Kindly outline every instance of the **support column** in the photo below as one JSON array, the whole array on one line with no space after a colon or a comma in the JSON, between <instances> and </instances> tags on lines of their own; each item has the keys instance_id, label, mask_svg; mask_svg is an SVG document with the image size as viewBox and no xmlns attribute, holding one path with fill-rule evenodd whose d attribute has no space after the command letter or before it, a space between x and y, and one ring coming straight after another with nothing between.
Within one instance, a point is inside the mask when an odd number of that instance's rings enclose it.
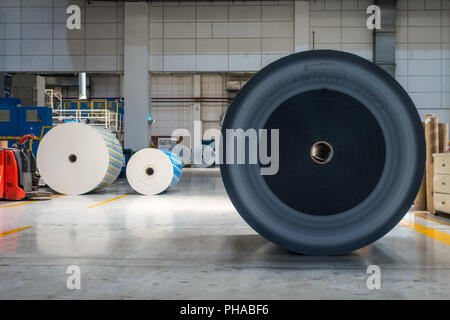
<instances>
[{"instance_id":1,"label":"support column","mask_svg":"<svg viewBox=\"0 0 450 320\"><path fill-rule=\"evenodd\" d=\"M146 2L125 2L124 19L124 103L125 107L124 124L124 146L136 151L143 148L148 148L150 144L150 133L148 121L150 116L150 85L148 41L149 37L148 32L149 27L148 6Z\"/></svg>"},{"instance_id":2,"label":"support column","mask_svg":"<svg viewBox=\"0 0 450 320\"><path fill-rule=\"evenodd\" d=\"M45 87L46 89L45 81L45 77L41 76L37 75L39 76L36 76L36 105L39 106L45 106Z\"/></svg>"},{"instance_id":3,"label":"support column","mask_svg":"<svg viewBox=\"0 0 450 320\"><path fill-rule=\"evenodd\" d=\"M203 133L201 117L201 107L202 107L200 102L194 102L192 109L193 131L194 135L191 138L191 145L194 156L194 164L198 164L202 163L202 141ZM197 98L201 98L201 75L196 73L193 77L193 97Z\"/></svg>"},{"instance_id":4,"label":"support column","mask_svg":"<svg viewBox=\"0 0 450 320\"><path fill-rule=\"evenodd\" d=\"M294 44L295 52L305 51L309 50L309 1L301 0L296 0L295 3L295 11L294 22L295 20L294 29Z\"/></svg>"},{"instance_id":5,"label":"support column","mask_svg":"<svg viewBox=\"0 0 450 320\"><path fill-rule=\"evenodd\" d=\"M1 98L5 97L4 88L5 79L6 75L5 73L0 73L0 98Z\"/></svg>"}]
</instances>

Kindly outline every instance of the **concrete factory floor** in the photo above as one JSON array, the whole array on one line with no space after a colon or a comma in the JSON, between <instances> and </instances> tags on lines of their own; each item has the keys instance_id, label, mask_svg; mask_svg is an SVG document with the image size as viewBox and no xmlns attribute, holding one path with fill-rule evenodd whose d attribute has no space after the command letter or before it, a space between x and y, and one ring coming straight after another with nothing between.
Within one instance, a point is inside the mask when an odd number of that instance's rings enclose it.
<instances>
[{"instance_id":1,"label":"concrete factory floor","mask_svg":"<svg viewBox=\"0 0 450 320\"><path fill-rule=\"evenodd\" d=\"M407 299L450 299L450 219L412 212L389 234L374 244L350 254L328 257L316 257L290 253L268 242L249 228L236 212L226 194L218 170L187 169L180 183L171 191L159 196L143 196L135 194L123 179L103 192L81 196L61 196L48 201L28 202L0 202L0 299L137 299L315 299L319 298L368 299L390 298ZM70 290L66 288L67 268L72 265L80 266L81 275L81 290ZM381 269L381 290L369 290L365 282L369 276L366 272L369 265L378 265Z\"/></svg>"}]
</instances>

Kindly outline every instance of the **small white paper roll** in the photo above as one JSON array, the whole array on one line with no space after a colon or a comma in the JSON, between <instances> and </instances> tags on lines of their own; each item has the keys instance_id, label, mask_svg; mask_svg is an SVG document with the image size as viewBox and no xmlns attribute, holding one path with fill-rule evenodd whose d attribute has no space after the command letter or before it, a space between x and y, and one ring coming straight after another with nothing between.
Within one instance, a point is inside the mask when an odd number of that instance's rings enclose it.
<instances>
[{"instance_id":1,"label":"small white paper roll","mask_svg":"<svg viewBox=\"0 0 450 320\"><path fill-rule=\"evenodd\" d=\"M147 148L139 151L132 156L127 165L126 173L129 185L137 192L146 195L153 195L158 194L177 184L182 174L182 165L180 160L175 154L170 151L151 148Z\"/></svg>"},{"instance_id":2,"label":"small white paper roll","mask_svg":"<svg viewBox=\"0 0 450 320\"><path fill-rule=\"evenodd\" d=\"M116 179L120 172L124 162L124 158L121 146L114 134L102 129L97 129L87 125L78 123L66 123L57 126L50 130L44 137L40 143L37 155L37 165L40 173L46 184L54 190L60 193L72 195L83 194L103 188L113 183Z\"/></svg>"}]
</instances>

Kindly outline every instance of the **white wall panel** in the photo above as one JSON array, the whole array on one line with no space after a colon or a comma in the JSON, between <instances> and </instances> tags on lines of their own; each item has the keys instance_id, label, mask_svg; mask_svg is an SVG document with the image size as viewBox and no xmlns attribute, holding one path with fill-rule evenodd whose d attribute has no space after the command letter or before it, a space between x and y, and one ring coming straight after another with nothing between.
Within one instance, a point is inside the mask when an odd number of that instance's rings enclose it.
<instances>
[{"instance_id":1,"label":"white wall panel","mask_svg":"<svg viewBox=\"0 0 450 320\"><path fill-rule=\"evenodd\" d=\"M116 55L119 53L118 48L118 40L116 39L98 39L94 40L88 39L85 41L86 47L86 52L90 55Z\"/></svg>"},{"instance_id":2,"label":"white wall panel","mask_svg":"<svg viewBox=\"0 0 450 320\"><path fill-rule=\"evenodd\" d=\"M21 0L3 0L2 6L5 7L16 7L20 6Z\"/></svg>"},{"instance_id":3,"label":"white wall panel","mask_svg":"<svg viewBox=\"0 0 450 320\"><path fill-rule=\"evenodd\" d=\"M5 39L20 39L20 35L21 25L19 24L4 24L4 30Z\"/></svg>"},{"instance_id":4,"label":"white wall panel","mask_svg":"<svg viewBox=\"0 0 450 320\"><path fill-rule=\"evenodd\" d=\"M208 21L209 22L215 22L228 21L228 7L226 6L200 6L195 9L197 10L196 11L197 21L200 22Z\"/></svg>"},{"instance_id":5,"label":"white wall panel","mask_svg":"<svg viewBox=\"0 0 450 320\"><path fill-rule=\"evenodd\" d=\"M261 44L262 40L259 38L252 38L250 39L229 39L229 46L230 44L229 50L230 54L238 54L255 53L259 53L261 50Z\"/></svg>"},{"instance_id":6,"label":"white wall panel","mask_svg":"<svg viewBox=\"0 0 450 320\"><path fill-rule=\"evenodd\" d=\"M170 23L164 23L163 28L163 34L164 38L190 38L195 39L196 31L195 32L196 25L194 22L188 23L177 23L179 22L172 23L168 22Z\"/></svg>"},{"instance_id":7,"label":"white wall panel","mask_svg":"<svg viewBox=\"0 0 450 320\"><path fill-rule=\"evenodd\" d=\"M74 71L76 72L85 70L85 56L84 56L57 55L53 56L53 69L56 70L63 72L67 72Z\"/></svg>"},{"instance_id":8,"label":"white wall panel","mask_svg":"<svg viewBox=\"0 0 450 320\"><path fill-rule=\"evenodd\" d=\"M28 6L35 7L37 6L42 7L50 7L53 5L53 1L51 0L21 0L21 3L23 7L30 7Z\"/></svg>"},{"instance_id":9,"label":"white wall panel","mask_svg":"<svg viewBox=\"0 0 450 320\"><path fill-rule=\"evenodd\" d=\"M118 18L118 8L114 6L115 7L105 7L103 6L99 7L87 6L85 10L86 13L85 18L86 23L116 23Z\"/></svg>"},{"instance_id":10,"label":"white wall panel","mask_svg":"<svg viewBox=\"0 0 450 320\"><path fill-rule=\"evenodd\" d=\"M446 36L450 28L448 24L450 13L447 7L449 0L438 1L402 0L398 2L397 20L399 21L397 28L397 38L396 61L397 66L396 77L404 86L411 96L422 116L426 113L439 113L440 121L449 121L448 109L443 112L437 110L449 108L447 96L450 89L450 75L446 75L445 67L449 58L448 51L450 39Z\"/></svg>"},{"instance_id":11,"label":"white wall panel","mask_svg":"<svg viewBox=\"0 0 450 320\"><path fill-rule=\"evenodd\" d=\"M164 42L164 53L167 54L195 54L196 47L196 43L195 39L165 39Z\"/></svg>"},{"instance_id":12,"label":"white wall panel","mask_svg":"<svg viewBox=\"0 0 450 320\"><path fill-rule=\"evenodd\" d=\"M195 59L195 55L182 54L180 55L174 55L166 54L168 55L164 55L164 59L163 63L164 71L195 71L196 69Z\"/></svg>"},{"instance_id":13,"label":"white wall panel","mask_svg":"<svg viewBox=\"0 0 450 320\"><path fill-rule=\"evenodd\" d=\"M113 72L123 71L123 3L90 1L90 3L84 0L0 0L0 39L4 40L5 50L0 53L0 59L4 62L0 71L30 71L53 72L104 71ZM67 15L66 11L68 4L78 4L81 8L82 30L68 30L66 26Z\"/></svg>"},{"instance_id":14,"label":"white wall panel","mask_svg":"<svg viewBox=\"0 0 450 320\"><path fill-rule=\"evenodd\" d=\"M21 71L21 57L16 55L6 55L5 58L5 63L4 70L7 71L13 72L16 71Z\"/></svg>"},{"instance_id":15,"label":"white wall panel","mask_svg":"<svg viewBox=\"0 0 450 320\"><path fill-rule=\"evenodd\" d=\"M5 40L5 55L15 55L20 56L21 52L21 41L19 40Z\"/></svg>"},{"instance_id":16,"label":"white wall panel","mask_svg":"<svg viewBox=\"0 0 450 320\"><path fill-rule=\"evenodd\" d=\"M0 21L3 23L18 23L21 21L20 18L20 8L4 8L0 7Z\"/></svg>"},{"instance_id":17,"label":"white wall panel","mask_svg":"<svg viewBox=\"0 0 450 320\"><path fill-rule=\"evenodd\" d=\"M21 56L21 66L22 70L33 71L42 71L51 70L52 68L52 56L48 55L49 56L41 56L36 55L32 56Z\"/></svg>"},{"instance_id":18,"label":"white wall panel","mask_svg":"<svg viewBox=\"0 0 450 320\"><path fill-rule=\"evenodd\" d=\"M229 21L246 21L244 22L253 21L261 21L261 6L230 6L229 9Z\"/></svg>"},{"instance_id":19,"label":"white wall panel","mask_svg":"<svg viewBox=\"0 0 450 320\"><path fill-rule=\"evenodd\" d=\"M227 71L229 70L229 66L228 62L229 56L225 54L197 54L196 57L196 64L197 70L200 70L208 72L209 71Z\"/></svg>"},{"instance_id":20,"label":"white wall panel","mask_svg":"<svg viewBox=\"0 0 450 320\"><path fill-rule=\"evenodd\" d=\"M263 54L262 57L261 63L262 63L261 67L264 67L269 64L287 55L288 54Z\"/></svg>"},{"instance_id":21,"label":"white wall panel","mask_svg":"<svg viewBox=\"0 0 450 320\"><path fill-rule=\"evenodd\" d=\"M49 7L24 7L18 14L18 16L21 16L21 22L24 23L52 23L53 21L53 8Z\"/></svg>"},{"instance_id":22,"label":"white wall panel","mask_svg":"<svg viewBox=\"0 0 450 320\"><path fill-rule=\"evenodd\" d=\"M86 69L92 71L92 72L101 71L106 71L115 70L117 69L118 59L117 55L109 55L111 56L103 55L99 55L95 56L91 55L87 55L85 56L86 66L85 64Z\"/></svg>"},{"instance_id":23,"label":"white wall panel","mask_svg":"<svg viewBox=\"0 0 450 320\"><path fill-rule=\"evenodd\" d=\"M261 54L234 54L229 56L229 67L230 71L250 71L257 70L261 69Z\"/></svg>"},{"instance_id":24,"label":"white wall panel","mask_svg":"<svg viewBox=\"0 0 450 320\"><path fill-rule=\"evenodd\" d=\"M284 1L262 2L258 1L232 2L222 2L201 2L169 3L153 2L150 8L150 71L161 71L161 62L164 71L252 71L261 69L264 54L275 56L294 52L294 1ZM160 51L160 40L164 40L164 48ZM268 56L264 61L269 61Z\"/></svg>"},{"instance_id":25,"label":"white wall panel","mask_svg":"<svg viewBox=\"0 0 450 320\"><path fill-rule=\"evenodd\" d=\"M118 36L118 25L115 23L86 23L86 39L112 39L110 38L116 39Z\"/></svg>"},{"instance_id":26,"label":"white wall panel","mask_svg":"<svg viewBox=\"0 0 450 320\"><path fill-rule=\"evenodd\" d=\"M22 40L21 43L21 49L22 55L30 56L33 55L46 55L51 56L52 54L52 40L45 40L41 39L43 40Z\"/></svg>"},{"instance_id":27,"label":"white wall panel","mask_svg":"<svg viewBox=\"0 0 450 320\"><path fill-rule=\"evenodd\" d=\"M174 6L170 7L166 7L164 11L164 21L167 22L194 22L196 21L195 14L195 7L193 6L189 7L179 6Z\"/></svg>"},{"instance_id":28,"label":"white wall panel","mask_svg":"<svg viewBox=\"0 0 450 320\"><path fill-rule=\"evenodd\" d=\"M223 54L223 53L228 51L228 47L229 41L226 39L198 39L194 42L196 42L196 48L195 52L198 54Z\"/></svg>"},{"instance_id":29,"label":"white wall panel","mask_svg":"<svg viewBox=\"0 0 450 320\"><path fill-rule=\"evenodd\" d=\"M212 24L211 22L207 22L205 23L197 23L196 26L196 38L205 38L209 39L212 38Z\"/></svg>"},{"instance_id":30,"label":"white wall panel","mask_svg":"<svg viewBox=\"0 0 450 320\"><path fill-rule=\"evenodd\" d=\"M52 39L53 28L53 24L45 24L31 23L29 24L21 24L21 39Z\"/></svg>"},{"instance_id":31,"label":"white wall panel","mask_svg":"<svg viewBox=\"0 0 450 320\"><path fill-rule=\"evenodd\" d=\"M278 5L266 5L262 6L262 21L294 21L294 7L291 5L282 6Z\"/></svg>"}]
</instances>

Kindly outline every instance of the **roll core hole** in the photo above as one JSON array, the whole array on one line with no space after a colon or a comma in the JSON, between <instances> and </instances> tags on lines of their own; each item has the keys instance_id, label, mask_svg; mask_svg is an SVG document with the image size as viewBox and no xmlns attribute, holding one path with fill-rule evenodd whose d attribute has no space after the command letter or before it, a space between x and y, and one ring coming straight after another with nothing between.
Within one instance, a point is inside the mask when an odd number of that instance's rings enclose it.
<instances>
[{"instance_id":1,"label":"roll core hole","mask_svg":"<svg viewBox=\"0 0 450 320\"><path fill-rule=\"evenodd\" d=\"M324 141L320 141L315 143L314 143L312 147L311 146L310 154L313 161L319 164L325 164L329 163L332 159L333 157L334 151L332 147L328 142Z\"/></svg>"},{"instance_id":2,"label":"roll core hole","mask_svg":"<svg viewBox=\"0 0 450 320\"><path fill-rule=\"evenodd\" d=\"M73 154L71 154L68 156L68 160L73 163L77 161L77 156Z\"/></svg>"},{"instance_id":3,"label":"roll core hole","mask_svg":"<svg viewBox=\"0 0 450 320\"><path fill-rule=\"evenodd\" d=\"M154 173L154 169L150 167L149 167L145 169L145 173L149 176L152 176Z\"/></svg>"}]
</instances>

